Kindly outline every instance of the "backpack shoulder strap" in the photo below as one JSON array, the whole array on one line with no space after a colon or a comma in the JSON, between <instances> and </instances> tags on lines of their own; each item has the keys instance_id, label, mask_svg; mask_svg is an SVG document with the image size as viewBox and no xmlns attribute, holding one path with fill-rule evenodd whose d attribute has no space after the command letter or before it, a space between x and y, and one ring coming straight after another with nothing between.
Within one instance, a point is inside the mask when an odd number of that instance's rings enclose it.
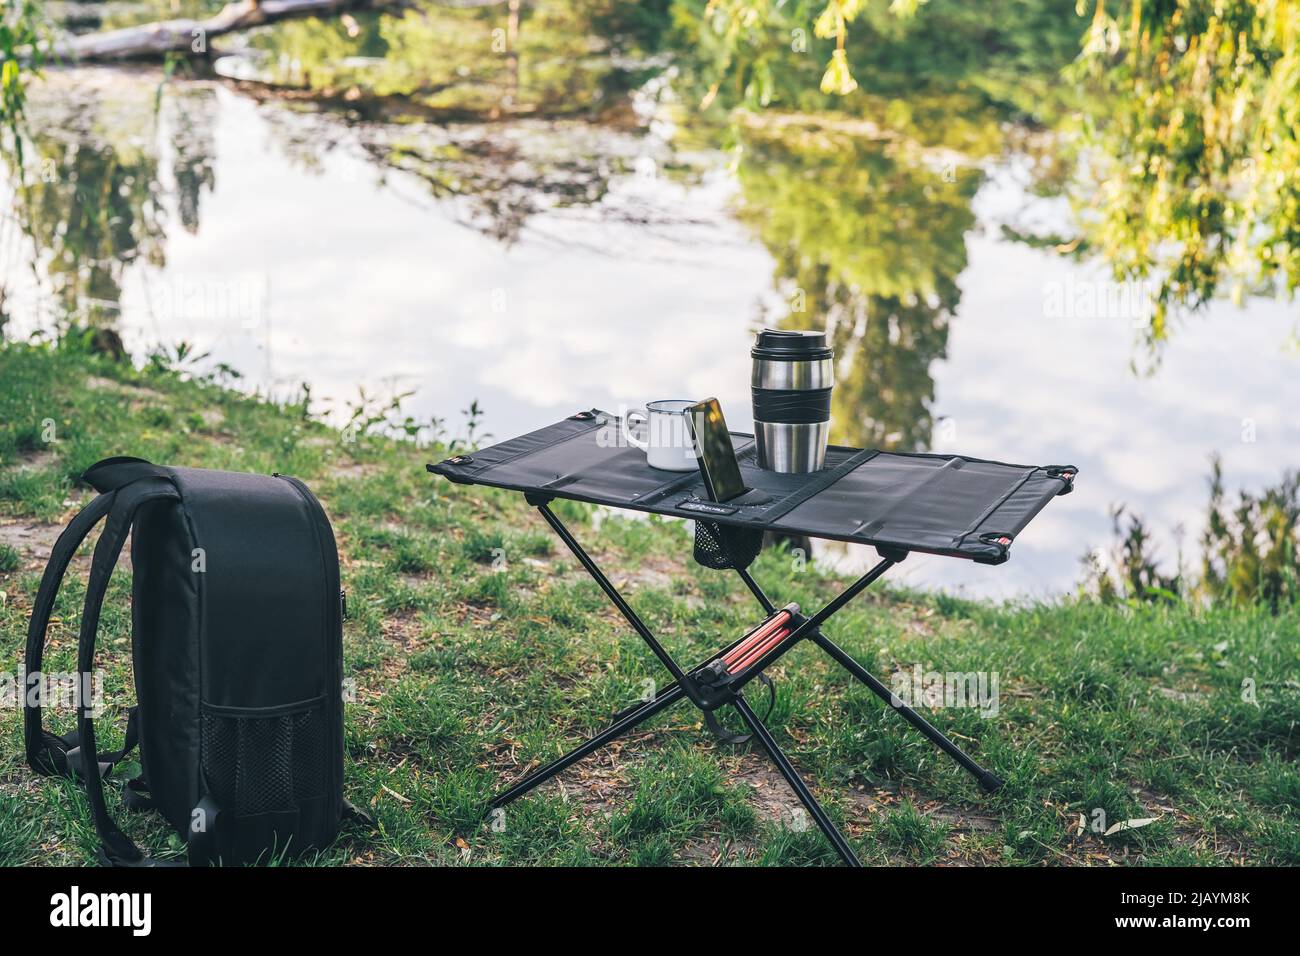
<instances>
[{"instance_id":1,"label":"backpack shoulder strap","mask_svg":"<svg viewBox=\"0 0 1300 956\"><path fill-rule=\"evenodd\" d=\"M79 639L78 670L83 676L93 673L96 638L101 608L109 581L138 509L147 502L168 498L179 499L180 493L173 483L164 477L138 479L116 492L104 529L95 548L83 612ZM101 775L93 771L83 774L94 823L102 844L101 859L113 865L151 865L156 862L145 856L121 830L109 814L105 803ZM77 728L83 766L94 767L99 762L93 721L94 702L83 698L80 702Z\"/></svg>"},{"instance_id":2,"label":"backpack shoulder strap","mask_svg":"<svg viewBox=\"0 0 1300 956\"><path fill-rule=\"evenodd\" d=\"M42 577L30 619L25 652L25 678L23 692L25 749L28 761L33 770L42 775L70 775L78 769L77 752L80 741L77 731L58 737L44 729L41 702L44 688L43 655L49 622L58 593L70 562L83 541L113 506L117 490L142 477L166 477L165 470L140 458L115 457L103 460L91 466L82 477L101 493L77 514L57 539ZM131 708L125 743L121 751L101 755L107 770L135 746L138 735L135 709Z\"/></svg>"},{"instance_id":3,"label":"backpack shoulder strap","mask_svg":"<svg viewBox=\"0 0 1300 956\"><path fill-rule=\"evenodd\" d=\"M84 539L113 505L115 493L109 492L98 495L76 515L57 539L42 577L30 619L25 652L25 684L23 697L25 749L28 761L33 770L42 775L68 775L70 771L66 755L67 751L77 746L75 741L52 734L43 727L41 702L44 688L43 655L47 630L55 601L69 563Z\"/></svg>"}]
</instances>

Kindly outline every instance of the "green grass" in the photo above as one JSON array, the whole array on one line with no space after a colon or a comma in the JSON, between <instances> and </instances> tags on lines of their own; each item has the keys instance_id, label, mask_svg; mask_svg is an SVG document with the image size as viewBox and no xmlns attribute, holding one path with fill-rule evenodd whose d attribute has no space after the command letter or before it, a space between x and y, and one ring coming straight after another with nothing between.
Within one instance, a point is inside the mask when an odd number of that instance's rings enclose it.
<instances>
[{"instance_id":1,"label":"green grass","mask_svg":"<svg viewBox=\"0 0 1300 956\"><path fill-rule=\"evenodd\" d=\"M299 475L320 495L336 526L352 617L345 633L346 670L357 691L346 721L347 796L376 816L375 832L352 830L308 863L833 865L837 858L760 755L714 741L685 703L667 710L636 735L580 764L487 824L479 822L488 796L597 730L666 676L536 514L517 495L451 485L424 472L443 452L369 436L350 444L295 405L274 405L164 372L144 372L71 352L11 345L0 350L0 525L46 523L50 537L89 495L76 476L98 457L126 453L164 462ZM920 664L924 670L998 672L999 712L987 719L973 709L927 709L925 714L1007 782L991 797L813 646L799 647L771 671L778 690L770 728L866 861L878 864L1299 864L1300 613L1102 605L1086 602L999 606L886 588L868 592L835 618L827 633L882 679ZM556 507L676 656L701 659L755 620L753 601L733 576L695 567L683 523L604 517L596 530L588 507L558 501ZM0 709L0 864L91 862L96 844L83 795L70 781L35 778L23 761L20 710ZM18 669L40 563L23 546L0 546L0 653L9 671ZM131 702L129 576L113 577L99 641L112 715ZM771 594L816 607L845 582L815 567L799 573L785 551L768 550L752 570ZM73 670L82 581L73 575L59 595L46 669ZM131 835L154 850L177 854L181 847L154 817L118 815ZM1091 825L1146 817L1155 824L1104 836ZM71 725L65 711L52 716L60 733Z\"/></svg>"}]
</instances>

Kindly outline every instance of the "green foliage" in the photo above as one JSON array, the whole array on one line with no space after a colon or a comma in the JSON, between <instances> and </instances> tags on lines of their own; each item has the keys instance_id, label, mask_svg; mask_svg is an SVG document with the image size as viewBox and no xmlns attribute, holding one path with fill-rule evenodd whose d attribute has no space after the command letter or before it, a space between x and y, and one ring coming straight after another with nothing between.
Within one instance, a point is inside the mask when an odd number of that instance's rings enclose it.
<instances>
[{"instance_id":1,"label":"green foliage","mask_svg":"<svg viewBox=\"0 0 1300 956\"><path fill-rule=\"evenodd\" d=\"M1133 0L1127 13L1110 14L1103 0L1098 0L1079 64L1071 75L1099 92L1082 125L1084 158L1091 176L1079 197L1087 241L1108 261L1117 278L1153 282L1154 309L1148 335L1153 344L1167 336L1170 318L1180 308L1199 308L1226 286L1238 303L1248 291L1281 290L1292 296L1300 280L1300 138L1300 4L1290 0Z\"/></svg>"},{"instance_id":2,"label":"green foliage","mask_svg":"<svg viewBox=\"0 0 1300 956\"><path fill-rule=\"evenodd\" d=\"M1034 0L992 0L977 4L956 0L930 0L922 5L870 0L845 4L815 0L779 3L774 0L674 0L671 10L678 59L691 100L708 106L713 103L860 114L872 112L871 93L907 101L927 92L970 96L1042 119L1057 114L1070 92L1058 79L1057 72L1077 55L1082 22L1069 4Z\"/></svg>"},{"instance_id":3,"label":"green foliage","mask_svg":"<svg viewBox=\"0 0 1300 956\"><path fill-rule=\"evenodd\" d=\"M1063 161L1047 167L1044 184L1074 194L1082 233L1061 248L1103 257L1119 280L1149 283L1153 305L1146 338L1153 345L1165 339L1172 314L1201 306L1225 288L1238 303L1248 294L1294 293L1300 277L1300 146L1294 132L1300 125L1300 5L1290 0L1215 2L1208 0L1132 0L1127 13L1111 15L1099 1L1090 26L1069 5L1026 2L978 4L931 1L911 19L895 16L897 4L678 0L672 10L682 49L694 49L684 73L701 103L841 111L870 116L872 92L908 102L927 89L981 95L986 103L1051 124L1078 146L1072 170ZM819 90L812 69L830 60ZM845 48L842 37L852 22L852 42Z\"/></svg>"},{"instance_id":4,"label":"green foliage","mask_svg":"<svg viewBox=\"0 0 1300 956\"><path fill-rule=\"evenodd\" d=\"M1091 555L1087 560L1083 590L1106 602L1121 600L1150 601L1178 601L1186 598L1238 605L1261 605L1276 614L1285 606L1300 603L1300 473L1286 472L1278 484L1257 494L1242 488L1235 508L1227 507L1221 462L1216 455L1212 463L1206 527L1201 540L1200 575L1189 581L1180 561L1175 575L1165 575L1151 549L1151 538L1141 516L1127 514L1122 506L1112 511L1115 546L1109 571Z\"/></svg>"},{"instance_id":5,"label":"green foliage","mask_svg":"<svg viewBox=\"0 0 1300 956\"><path fill-rule=\"evenodd\" d=\"M768 50L788 45L794 53L807 53L812 36L823 41L833 41L834 48L818 57L826 65L818 87L823 94L846 96L859 88L849 63L846 44L849 28L871 0L796 0L778 3L771 0L709 0L702 16L705 26L701 37L717 77L706 99L706 105L716 94L719 85L729 72L737 72L748 97L765 105L770 102L772 89L772 60L767 54ZM923 0L895 0L890 6L891 13L910 17Z\"/></svg>"},{"instance_id":6,"label":"green foliage","mask_svg":"<svg viewBox=\"0 0 1300 956\"><path fill-rule=\"evenodd\" d=\"M39 74L41 59L37 45L43 20L41 0L0 0L0 123L10 140L5 151L12 150L21 169L23 158L23 131L21 127L25 112L26 100L24 71L28 74ZM25 68L20 56L28 56Z\"/></svg>"},{"instance_id":7,"label":"green foliage","mask_svg":"<svg viewBox=\"0 0 1300 956\"><path fill-rule=\"evenodd\" d=\"M1245 490L1240 491L1237 506L1230 510L1226 507L1221 463L1217 456L1213 463L1208 521L1203 540L1201 589L1211 599L1237 603L1262 603L1275 612L1284 604L1293 604L1300 600L1300 473L1288 471L1277 485L1255 495Z\"/></svg>"},{"instance_id":8,"label":"green foliage","mask_svg":"<svg viewBox=\"0 0 1300 956\"><path fill-rule=\"evenodd\" d=\"M1182 583L1180 573L1169 577L1161 573L1157 559L1152 553L1151 536L1146 525L1140 516L1128 513L1124 507L1116 506L1111 511L1113 537L1115 542L1111 558L1113 574L1092 554L1086 560L1086 588L1103 602L1127 599L1150 601L1180 599Z\"/></svg>"}]
</instances>

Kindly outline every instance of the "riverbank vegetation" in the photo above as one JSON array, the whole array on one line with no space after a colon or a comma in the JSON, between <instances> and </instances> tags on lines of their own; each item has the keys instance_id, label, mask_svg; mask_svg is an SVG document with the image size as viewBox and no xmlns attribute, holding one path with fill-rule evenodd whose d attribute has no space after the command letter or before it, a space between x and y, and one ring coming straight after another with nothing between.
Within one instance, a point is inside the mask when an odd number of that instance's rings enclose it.
<instances>
[{"instance_id":1,"label":"riverbank vegetation","mask_svg":"<svg viewBox=\"0 0 1300 956\"><path fill-rule=\"evenodd\" d=\"M308 395L250 397L177 367L178 348L139 366L90 353L78 338L58 344L8 344L0 350L0 646L4 671L20 668L26 620L49 547L61 526L91 494L76 478L94 459L128 453L167 463L298 474L320 494L336 526L352 617L345 630L346 671L356 693L347 710L347 794L379 820L376 833L349 831L317 863L834 864L834 856L762 756L716 742L683 705L511 807L499 830L479 823L487 796L602 726L665 675L538 518L514 494L450 485L423 471L459 435L367 413L362 427L332 428L316 418ZM1113 864L1300 863L1300 776L1296 768L1300 614L1294 604L1091 601L994 605L887 588L861 597L835 619L830 635L894 687L926 674L996 674L996 706L926 706L925 714L1008 782L998 795L981 795L971 780L811 646L795 650L776 669L772 729L865 860L876 863L1107 865ZM753 621L752 602L736 580L693 566L684 522L622 519L570 502L560 509L676 655L702 657ZM22 760L21 711L6 701L0 723L0 864L91 862L96 843L81 790L69 781L34 777ZM99 638L109 705L101 724L112 745L130 700L129 574L114 577ZM781 549L768 549L752 570L770 593L814 607L845 582ZM84 549L56 607L47 666L75 670L76 628L89 550ZM150 816L122 816L132 837L165 848L169 838Z\"/></svg>"}]
</instances>

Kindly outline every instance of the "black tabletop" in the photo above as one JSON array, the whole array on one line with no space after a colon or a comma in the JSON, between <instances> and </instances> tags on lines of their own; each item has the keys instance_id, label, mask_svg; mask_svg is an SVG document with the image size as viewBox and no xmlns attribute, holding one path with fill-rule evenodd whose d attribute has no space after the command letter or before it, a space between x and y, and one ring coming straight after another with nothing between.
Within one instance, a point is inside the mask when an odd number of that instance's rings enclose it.
<instances>
[{"instance_id":1,"label":"black tabletop","mask_svg":"<svg viewBox=\"0 0 1300 956\"><path fill-rule=\"evenodd\" d=\"M995 565L1007 560L1012 542L1053 496L1070 492L1077 469L1070 465L1042 466L1017 465L953 455L907 454L830 446L822 471L792 476L758 468L752 434L731 433L745 485L755 491L741 499L719 504L708 500L699 472L668 472L649 467L644 452L623 442L618 416L593 408L528 434L429 466L428 470L458 483L494 486L547 497L563 498L646 512L911 551L955 556Z\"/></svg>"}]
</instances>

